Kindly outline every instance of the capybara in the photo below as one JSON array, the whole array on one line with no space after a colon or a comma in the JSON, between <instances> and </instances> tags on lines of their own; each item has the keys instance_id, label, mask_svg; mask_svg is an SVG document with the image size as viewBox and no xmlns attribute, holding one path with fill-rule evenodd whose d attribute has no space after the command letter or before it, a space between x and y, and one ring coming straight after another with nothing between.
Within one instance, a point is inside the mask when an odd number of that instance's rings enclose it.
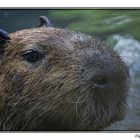
<instances>
[{"instance_id":1,"label":"capybara","mask_svg":"<svg viewBox=\"0 0 140 140\"><path fill-rule=\"evenodd\" d=\"M66 29L59 29L51 27L42 27L38 28L26 29L9 34L7 38L2 35L7 33L1 30L0 37L0 53L0 107L0 130L10 130L14 131L21 130L86 130L102 130L114 122L123 119L125 111L125 106L129 80L129 76L128 69L117 53L113 51L112 47L108 47L101 41L94 37L80 33L73 32Z\"/></svg>"}]
</instances>

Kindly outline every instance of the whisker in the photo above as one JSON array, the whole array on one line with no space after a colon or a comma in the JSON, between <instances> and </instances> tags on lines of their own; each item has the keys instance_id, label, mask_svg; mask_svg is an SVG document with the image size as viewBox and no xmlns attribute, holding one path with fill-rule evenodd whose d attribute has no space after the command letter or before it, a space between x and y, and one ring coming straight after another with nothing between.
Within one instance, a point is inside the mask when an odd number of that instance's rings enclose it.
<instances>
[{"instance_id":1,"label":"whisker","mask_svg":"<svg viewBox=\"0 0 140 140\"><path fill-rule=\"evenodd\" d=\"M76 103L76 113L80 119L80 117L78 111L78 105L80 100L83 95L83 93L78 99Z\"/></svg>"},{"instance_id":2,"label":"whisker","mask_svg":"<svg viewBox=\"0 0 140 140\"><path fill-rule=\"evenodd\" d=\"M68 102L73 104L77 104L77 101L76 102L68 101ZM85 101L80 101L82 102L78 102L78 104L80 104L84 102Z\"/></svg>"}]
</instances>

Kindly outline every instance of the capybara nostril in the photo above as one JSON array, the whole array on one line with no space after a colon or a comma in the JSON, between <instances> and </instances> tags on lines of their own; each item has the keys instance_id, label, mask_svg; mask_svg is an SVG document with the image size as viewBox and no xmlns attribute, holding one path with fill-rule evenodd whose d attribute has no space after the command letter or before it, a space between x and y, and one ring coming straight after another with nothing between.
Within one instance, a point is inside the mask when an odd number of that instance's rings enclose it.
<instances>
[{"instance_id":1,"label":"capybara nostril","mask_svg":"<svg viewBox=\"0 0 140 140\"><path fill-rule=\"evenodd\" d=\"M106 78L99 76L100 77L93 78L93 84L94 88L96 88L100 89L108 87L110 84L110 80L109 82Z\"/></svg>"}]
</instances>

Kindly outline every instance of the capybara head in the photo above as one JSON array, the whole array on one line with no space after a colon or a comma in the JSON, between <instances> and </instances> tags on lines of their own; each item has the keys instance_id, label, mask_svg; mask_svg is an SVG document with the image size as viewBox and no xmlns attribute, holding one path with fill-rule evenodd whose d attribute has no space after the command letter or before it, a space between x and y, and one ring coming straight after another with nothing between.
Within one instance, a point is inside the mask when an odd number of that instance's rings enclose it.
<instances>
[{"instance_id":1,"label":"capybara head","mask_svg":"<svg viewBox=\"0 0 140 140\"><path fill-rule=\"evenodd\" d=\"M100 130L117 120L121 120L124 114L125 100L128 87L128 71L126 66L117 54L110 47L106 47L102 42L95 38L81 33L78 33L67 30L49 27L47 28L42 27L40 28L26 29L9 34L9 39L5 44L1 43L0 76L0 129L3 130Z\"/></svg>"}]
</instances>

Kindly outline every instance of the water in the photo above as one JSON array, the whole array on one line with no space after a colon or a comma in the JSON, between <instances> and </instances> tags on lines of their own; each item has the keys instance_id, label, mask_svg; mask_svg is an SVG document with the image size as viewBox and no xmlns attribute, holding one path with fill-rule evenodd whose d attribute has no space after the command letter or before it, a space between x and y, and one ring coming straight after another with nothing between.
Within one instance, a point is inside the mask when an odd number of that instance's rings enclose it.
<instances>
[{"instance_id":1,"label":"water","mask_svg":"<svg viewBox=\"0 0 140 140\"><path fill-rule=\"evenodd\" d=\"M127 37L119 35L114 35L113 34L112 39L117 42L116 43L113 47L114 47L114 51L115 49L127 65L129 68L130 74L132 78L136 78L140 77L140 62L139 64L140 60L140 42L131 37Z\"/></svg>"},{"instance_id":2,"label":"water","mask_svg":"<svg viewBox=\"0 0 140 140\"><path fill-rule=\"evenodd\" d=\"M140 28L140 10L48 10L42 9L44 10L0 10L0 28L3 28L9 32L13 32L17 30L26 28L37 27L38 25L38 17L41 15L47 15L52 23L55 27L64 28L68 28L75 31L78 31L90 34L95 34L103 38L104 39L109 36L115 34L125 35L129 35L133 37L134 39L139 40L140 40L140 32L139 34Z\"/></svg>"}]
</instances>

